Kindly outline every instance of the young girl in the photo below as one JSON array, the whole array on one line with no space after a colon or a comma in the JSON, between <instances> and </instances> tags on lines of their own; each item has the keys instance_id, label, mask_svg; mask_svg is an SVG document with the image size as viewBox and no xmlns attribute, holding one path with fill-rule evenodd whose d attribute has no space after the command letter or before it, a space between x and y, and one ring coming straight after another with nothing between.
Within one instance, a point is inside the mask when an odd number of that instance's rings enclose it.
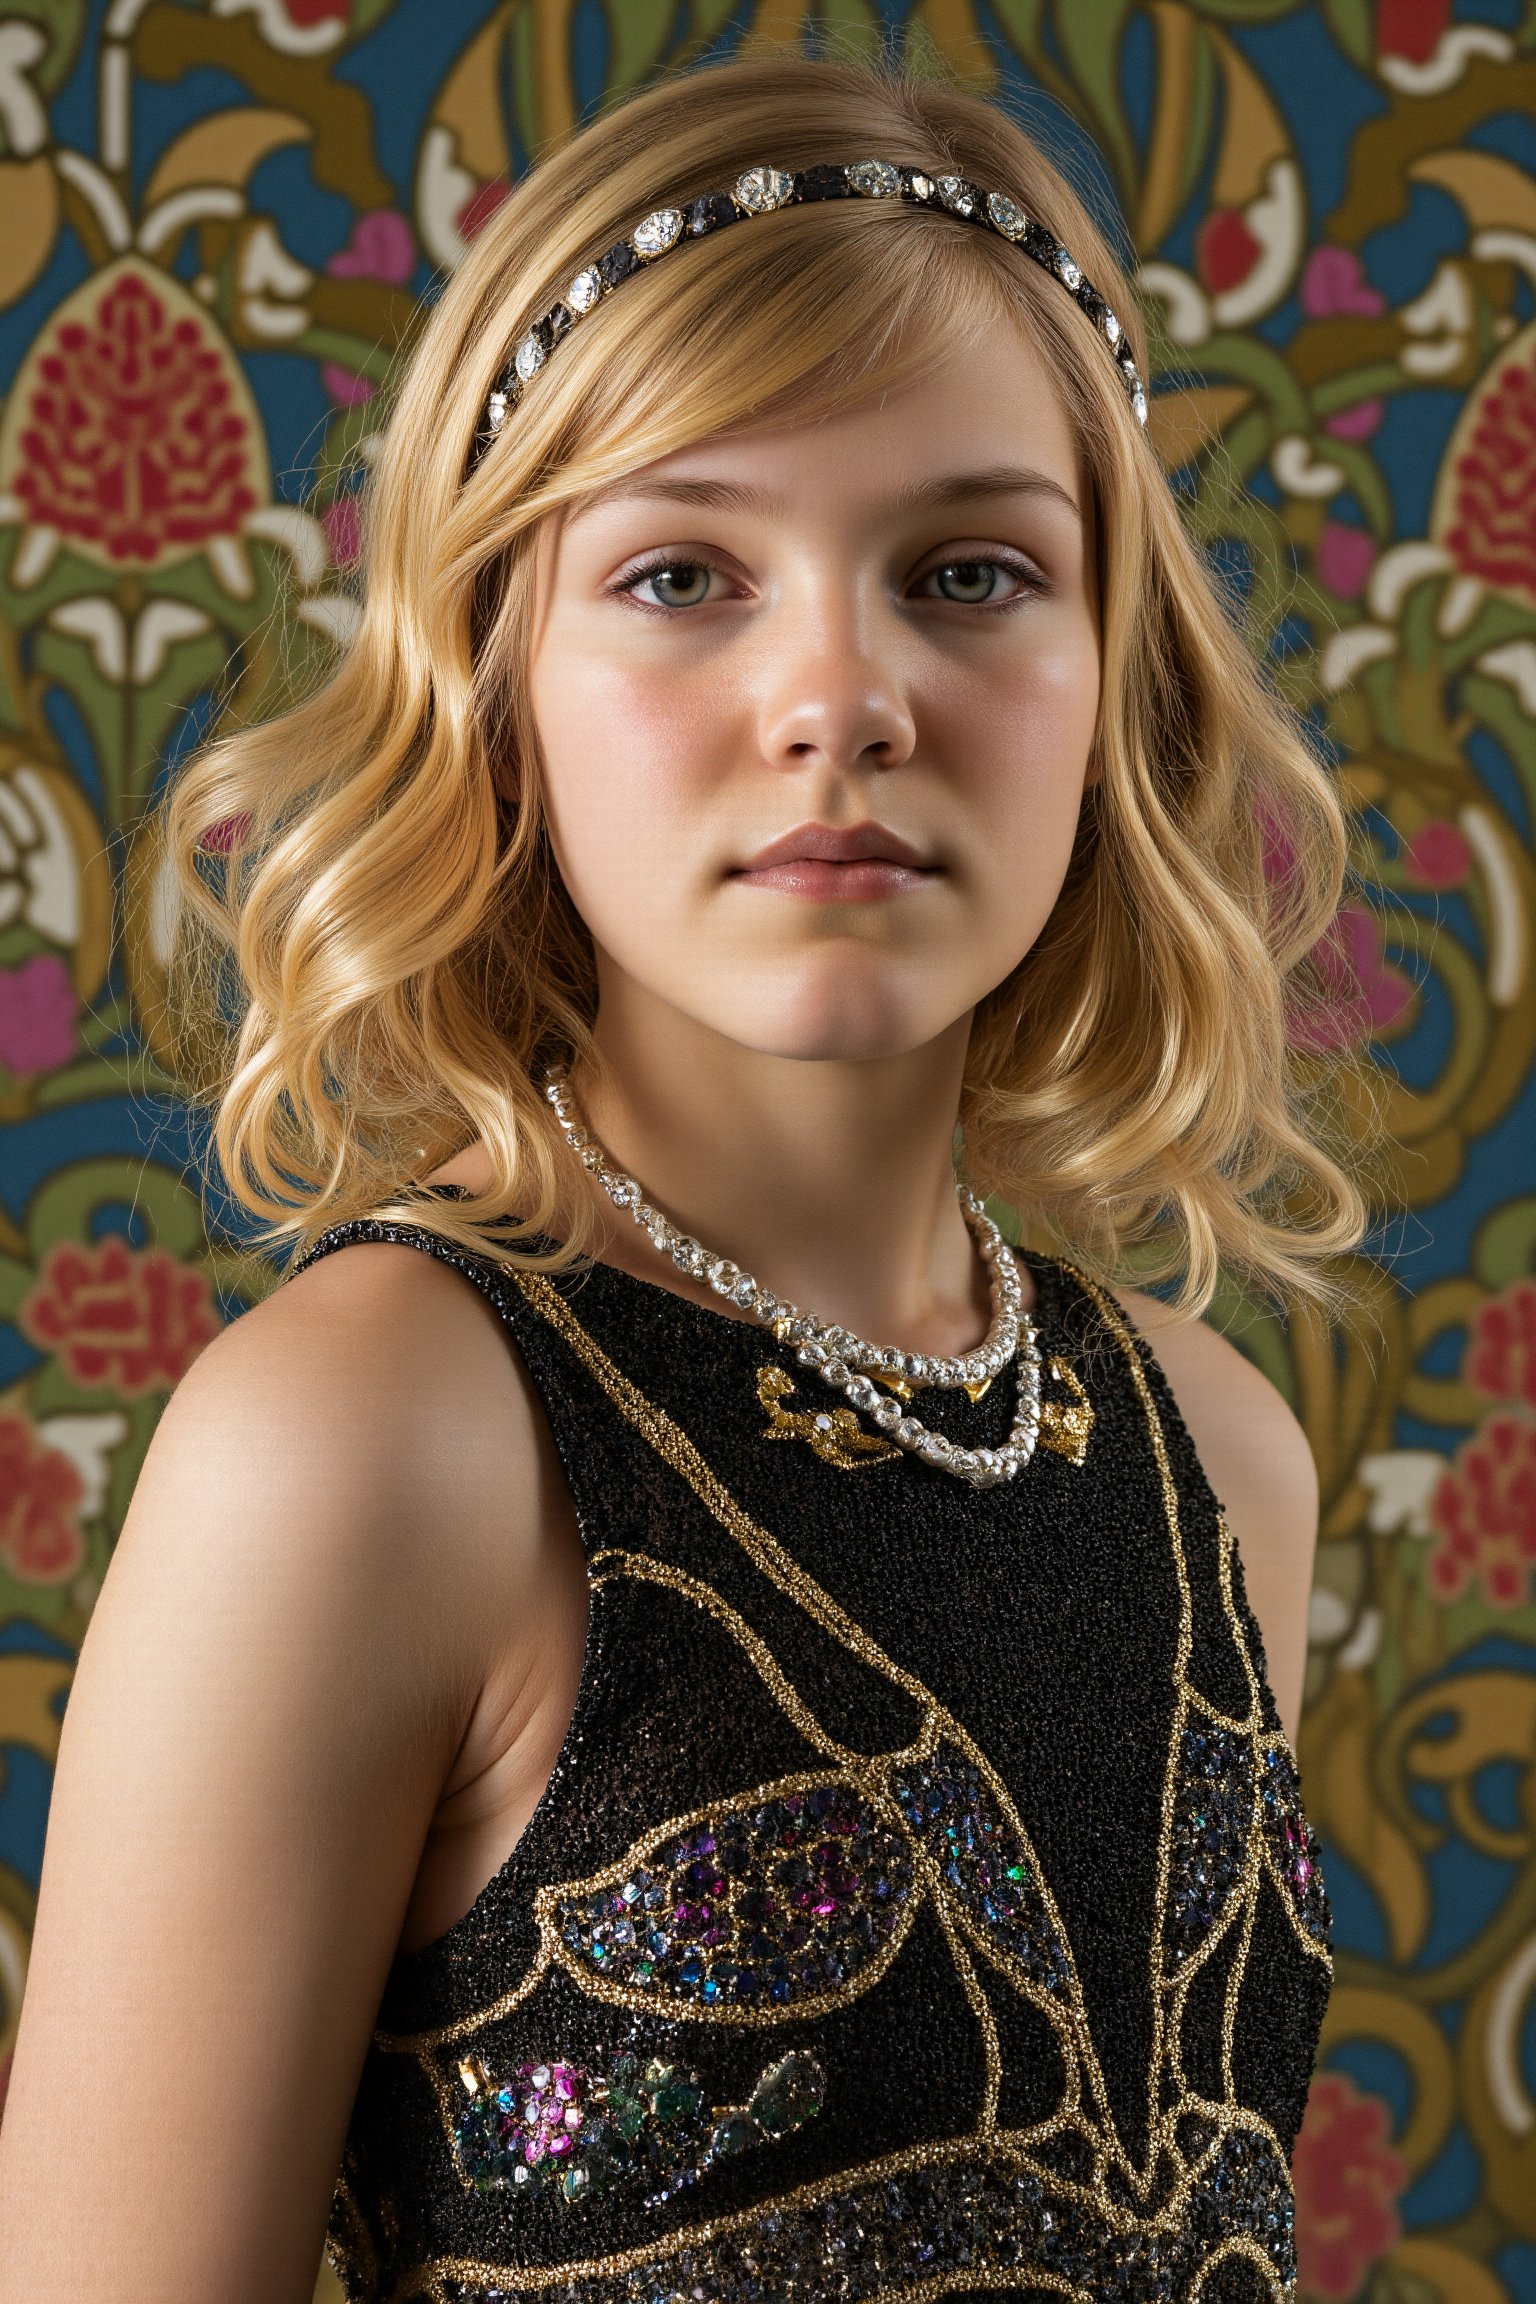
<instances>
[{"instance_id":1,"label":"young girl","mask_svg":"<svg viewBox=\"0 0 1536 2304\"><path fill-rule=\"evenodd\" d=\"M301 1246L284 1284L206 1350L171 1400L145 1464L70 1700L0 2175L5 2304L301 2304L323 2239L349 2298L635 2304L967 2296L1249 2299L1292 2289L1289 2165L1329 1986L1328 1911L1292 1762L1317 1502L1306 1443L1275 1391L1200 1318L1221 1266L1314 1297L1360 1224L1357 1192L1311 1131L1295 1013L1344 868L1338 806L1186 534L1146 431L1144 340L1125 273L1065 181L1002 109L887 65L761 59L669 80L589 125L518 184L445 290L412 353L370 482L363 621L325 686L283 717L227 735L181 777L165 821L184 896L175 996L190 1049L216 1042L216 1144L230 1187L272 1243ZM1030 1248L1008 1245L983 1203L1019 1212ZM1175 1309L1110 1283L1174 1279Z\"/></svg>"}]
</instances>

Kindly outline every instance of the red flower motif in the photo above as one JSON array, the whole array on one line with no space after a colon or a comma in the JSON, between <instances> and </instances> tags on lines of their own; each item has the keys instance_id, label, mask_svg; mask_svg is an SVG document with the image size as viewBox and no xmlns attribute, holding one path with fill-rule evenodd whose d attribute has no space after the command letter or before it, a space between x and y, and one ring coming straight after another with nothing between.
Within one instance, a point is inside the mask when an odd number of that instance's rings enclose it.
<instances>
[{"instance_id":1,"label":"red flower motif","mask_svg":"<svg viewBox=\"0 0 1536 2304\"><path fill-rule=\"evenodd\" d=\"M1474 404L1467 444L1454 458L1450 510L1442 541L1463 572L1536 601L1536 365L1511 361L1496 376Z\"/></svg>"},{"instance_id":2,"label":"red flower motif","mask_svg":"<svg viewBox=\"0 0 1536 2304\"><path fill-rule=\"evenodd\" d=\"M1439 1538L1425 1570L1430 1588L1445 1602L1456 1600L1476 1581L1488 1605L1502 1609L1518 1608L1531 1595L1536 1569L1536 1423L1521 1413L1495 1412L1459 1447L1430 1496L1429 1519Z\"/></svg>"},{"instance_id":3,"label":"red flower motif","mask_svg":"<svg viewBox=\"0 0 1536 2304\"><path fill-rule=\"evenodd\" d=\"M17 466L9 481L33 522L53 527L101 562L152 564L182 556L233 532L258 502L259 461L253 425L236 401L246 394L225 346L176 281L155 277L129 259L67 301L18 382L22 413L6 460Z\"/></svg>"},{"instance_id":4,"label":"red flower motif","mask_svg":"<svg viewBox=\"0 0 1536 2304\"><path fill-rule=\"evenodd\" d=\"M1378 57L1393 56L1420 65L1431 60L1449 23L1451 12L1450 0L1378 0L1376 32Z\"/></svg>"},{"instance_id":5,"label":"red flower motif","mask_svg":"<svg viewBox=\"0 0 1536 2304\"><path fill-rule=\"evenodd\" d=\"M84 1561L85 1545L77 1514L86 1488L76 1464L64 1453L43 1443L30 1419L13 1410L0 1407L0 1562L18 1580L41 1584L58 1584L72 1576Z\"/></svg>"},{"instance_id":6,"label":"red flower motif","mask_svg":"<svg viewBox=\"0 0 1536 2304\"><path fill-rule=\"evenodd\" d=\"M1383 2098L1361 2092L1344 2073L1328 2070L1315 2078L1291 2163L1295 2189L1298 2285L1303 2295L1341 2304L1357 2295L1367 2272L1396 2241L1401 2229L1396 2202L1408 2183L1408 2166L1388 2142L1391 2115Z\"/></svg>"},{"instance_id":7,"label":"red flower motif","mask_svg":"<svg viewBox=\"0 0 1536 2304\"><path fill-rule=\"evenodd\" d=\"M1204 286L1216 296L1244 281L1259 262L1265 250L1240 209L1228 207L1214 210L1203 220L1196 237L1195 255L1197 272Z\"/></svg>"},{"instance_id":8,"label":"red flower motif","mask_svg":"<svg viewBox=\"0 0 1536 2304\"><path fill-rule=\"evenodd\" d=\"M74 1383L87 1387L109 1386L125 1399L175 1385L197 1355L223 1325L203 1277L161 1247L136 1250L115 1232L94 1243L60 1242L46 1254L39 1281L19 1306L15 1320L32 1342L59 1355Z\"/></svg>"},{"instance_id":9,"label":"red flower motif","mask_svg":"<svg viewBox=\"0 0 1536 2304\"><path fill-rule=\"evenodd\" d=\"M505 179L492 179L481 185L462 205L455 218L456 228L465 241L473 239L510 195L511 186Z\"/></svg>"},{"instance_id":10,"label":"red flower motif","mask_svg":"<svg viewBox=\"0 0 1536 2304\"><path fill-rule=\"evenodd\" d=\"M1523 1403L1536 1409L1536 1281L1521 1276L1474 1314L1463 1366L1464 1380L1493 1400Z\"/></svg>"}]
</instances>

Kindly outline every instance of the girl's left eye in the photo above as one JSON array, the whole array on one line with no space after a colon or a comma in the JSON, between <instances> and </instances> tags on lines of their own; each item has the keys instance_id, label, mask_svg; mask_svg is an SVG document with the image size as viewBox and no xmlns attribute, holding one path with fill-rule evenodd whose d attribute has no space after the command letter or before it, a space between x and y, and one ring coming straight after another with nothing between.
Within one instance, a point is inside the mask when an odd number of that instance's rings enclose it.
<instances>
[{"instance_id":1,"label":"girl's left eye","mask_svg":"<svg viewBox=\"0 0 1536 2304\"><path fill-rule=\"evenodd\" d=\"M958 577L961 589L958 594L940 594L954 604L998 608L1014 606L1019 598L1044 589L1042 581L1028 564L1011 556L985 555L952 558L930 569L922 581L932 577ZM974 588L978 581L986 582L995 571L1018 580L1023 591L1001 599L977 596Z\"/></svg>"},{"instance_id":2,"label":"girl's left eye","mask_svg":"<svg viewBox=\"0 0 1536 2304\"><path fill-rule=\"evenodd\" d=\"M951 604L995 610L1010 608L1044 588L1043 580L1025 561L999 554L956 556L929 569L920 582L934 578L957 579L959 590L935 595ZM673 558L662 556L643 564L610 588L614 594L631 597L637 606L651 612L671 615L702 603L710 574L721 572L714 563L690 557ZM985 589L997 573L1013 578L1022 589L1003 598L988 597ZM647 600L639 598L639 587L649 584L660 587L663 597ZM689 599L676 598L678 591L692 592ZM699 588L699 578L705 579L703 593Z\"/></svg>"}]
</instances>

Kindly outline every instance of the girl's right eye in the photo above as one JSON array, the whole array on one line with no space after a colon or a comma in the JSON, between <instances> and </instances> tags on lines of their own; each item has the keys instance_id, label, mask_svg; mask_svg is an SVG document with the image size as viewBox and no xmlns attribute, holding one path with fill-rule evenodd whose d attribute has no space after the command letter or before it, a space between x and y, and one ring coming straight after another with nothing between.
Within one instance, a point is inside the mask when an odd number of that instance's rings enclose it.
<instances>
[{"instance_id":1,"label":"girl's right eye","mask_svg":"<svg viewBox=\"0 0 1536 2304\"><path fill-rule=\"evenodd\" d=\"M666 613L676 609L700 605L711 574L717 572L712 564L693 559L668 558L656 557L637 568L611 588L614 593L634 598L637 606L653 613ZM660 596L651 600L638 599L638 587L648 583L656 585ZM692 579L692 584L673 584L675 578ZM703 580L704 592L699 589L699 579Z\"/></svg>"}]
</instances>

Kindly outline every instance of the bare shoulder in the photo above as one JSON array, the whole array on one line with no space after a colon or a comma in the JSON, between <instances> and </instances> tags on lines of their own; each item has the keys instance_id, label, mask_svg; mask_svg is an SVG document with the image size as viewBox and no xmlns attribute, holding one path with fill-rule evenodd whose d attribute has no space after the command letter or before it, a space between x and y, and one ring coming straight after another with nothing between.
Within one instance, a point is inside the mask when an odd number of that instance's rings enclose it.
<instances>
[{"instance_id":1,"label":"bare shoulder","mask_svg":"<svg viewBox=\"0 0 1536 2304\"><path fill-rule=\"evenodd\" d=\"M258 1518L263 1559L271 1572L357 1577L351 1618L358 1632L371 1598L420 1578L433 1589L435 1618L452 1638L457 1598L467 1627L483 1623L484 1583L506 1559L508 1516L515 1522L536 1421L531 1385L491 1305L464 1277L422 1250L384 1241L358 1242L320 1258L231 1323L196 1360L166 1406L144 1467L171 1476L191 1457L221 1516ZM139 1534L131 1511L119 1550L135 1548Z\"/></svg>"},{"instance_id":2,"label":"bare shoulder","mask_svg":"<svg viewBox=\"0 0 1536 2304\"><path fill-rule=\"evenodd\" d=\"M532 1414L525 1380L491 1309L455 1271L403 1244L356 1243L294 1276L207 1346L170 1397L151 1440L82 1650L63 1725L30 1967L0 2148L0 2222L7 2234L7 2304L76 2297L135 2294L186 2304L216 2294L238 2304L303 2304L309 2298L347 2116L430 1822L481 1695L497 1620L534 1554L518 1537L538 1509L520 1475ZM114 2118L82 2161L56 2150L74 2119L80 2038L114 2074Z\"/></svg>"},{"instance_id":3,"label":"bare shoulder","mask_svg":"<svg viewBox=\"0 0 1536 2304\"><path fill-rule=\"evenodd\" d=\"M1202 1319L1174 1319L1157 1299L1131 1289L1116 1296L1157 1357L1240 1551L1245 1583L1263 1636L1273 1690L1288 1733L1295 1734L1305 1662L1306 1624L1317 1536L1319 1497L1315 1463L1303 1427L1277 1388L1239 1349Z\"/></svg>"}]
</instances>

